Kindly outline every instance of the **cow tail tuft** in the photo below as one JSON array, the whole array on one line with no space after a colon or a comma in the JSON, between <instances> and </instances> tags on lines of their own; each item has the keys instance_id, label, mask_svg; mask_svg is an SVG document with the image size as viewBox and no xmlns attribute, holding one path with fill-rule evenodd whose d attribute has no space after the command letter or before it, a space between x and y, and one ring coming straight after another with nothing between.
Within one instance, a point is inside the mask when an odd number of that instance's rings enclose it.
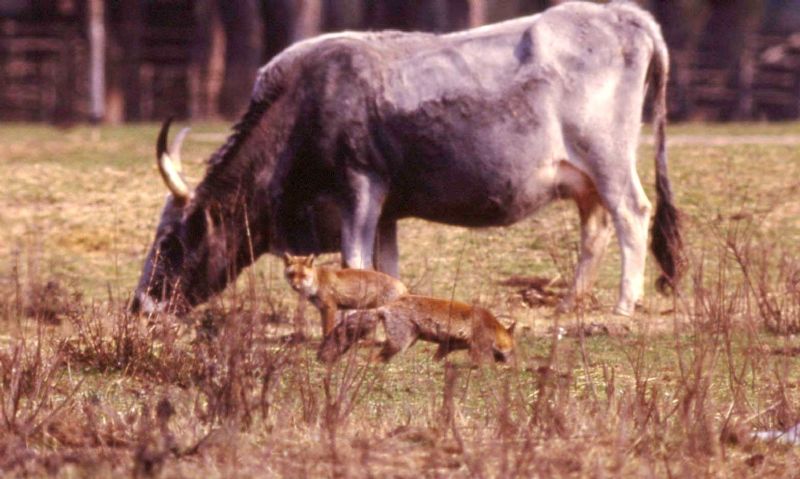
<instances>
[{"instance_id":1,"label":"cow tail tuft","mask_svg":"<svg viewBox=\"0 0 800 479\"><path fill-rule=\"evenodd\" d=\"M669 64L667 49L659 32L655 32L654 38L655 48L650 67L650 82L653 88L653 122L655 137L655 152L656 192L657 200L652 232L651 249L660 266L661 274L656 282L657 289L664 294L669 289L674 291L685 268L685 260L683 254L683 241L681 231L681 213L675 206L668 176L665 131L667 116L666 99Z\"/></svg>"}]
</instances>

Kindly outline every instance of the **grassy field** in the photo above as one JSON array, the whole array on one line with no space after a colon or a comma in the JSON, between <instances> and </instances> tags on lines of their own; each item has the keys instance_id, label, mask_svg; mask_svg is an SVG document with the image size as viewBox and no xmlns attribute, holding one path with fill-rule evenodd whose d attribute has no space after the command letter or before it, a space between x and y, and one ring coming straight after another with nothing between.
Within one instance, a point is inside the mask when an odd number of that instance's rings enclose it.
<instances>
[{"instance_id":1,"label":"grassy field","mask_svg":"<svg viewBox=\"0 0 800 479\"><path fill-rule=\"evenodd\" d=\"M556 204L509 229L469 230L411 220L400 223L402 277L414 292L484 304L505 320L517 321L517 356L512 365L472 368L465 353L453 353L446 362L434 362L432 345L421 342L385 366L368 362L369 344L329 368L315 362L316 340L294 345L281 340L292 331L291 319L297 299L284 282L280 260L263 256L236 284L185 320L134 318L123 313L152 237L166 191L153 162L156 125L61 130L33 125L0 125L0 475L82 477L133 475L139 477L606 477L653 476L792 477L800 468L800 450L780 440L755 440L753 431L784 431L800 422L800 296L800 124L677 125L670 129L671 179L684 220L691 268L676 297L660 297L654 292L655 264L649 257L646 299L632 320L609 315L617 294L619 259L615 246L607 254L591 305L573 314L556 316L551 303L572 276L578 241L577 214L570 203ZM223 141L226 124L195 125L182 154L191 180L202 179L205 158ZM653 200L652 148L644 137L638 169ZM502 284L512 277L542 277L553 281L545 290ZM305 310L313 331L319 330L316 310Z\"/></svg>"}]
</instances>

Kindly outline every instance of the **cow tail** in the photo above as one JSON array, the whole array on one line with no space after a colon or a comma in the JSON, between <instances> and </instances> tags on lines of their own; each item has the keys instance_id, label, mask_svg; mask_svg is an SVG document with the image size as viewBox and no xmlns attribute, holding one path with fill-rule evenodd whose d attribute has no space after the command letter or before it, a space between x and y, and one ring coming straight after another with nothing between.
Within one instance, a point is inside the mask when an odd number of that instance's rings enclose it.
<instances>
[{"instance_id":1,"label":"cow tail","mask_svg":"<svg viewBox=\"0 0 800 479\"><path fill-rule=\"evenodd\" d=\"M675 206L668 176L665 131L667 116L666 100L669 65L667 49L660 32L656 31L654 35L655 48L650 67L649 78L653 94L653 122L655 137L655 182L657 200L652 232L651 249L661 268L661 274L656 282L657 289L664 294L669 288L674 290L684 269L683 244L681 229L681 213Z\"/></svg>"}]
</instances>

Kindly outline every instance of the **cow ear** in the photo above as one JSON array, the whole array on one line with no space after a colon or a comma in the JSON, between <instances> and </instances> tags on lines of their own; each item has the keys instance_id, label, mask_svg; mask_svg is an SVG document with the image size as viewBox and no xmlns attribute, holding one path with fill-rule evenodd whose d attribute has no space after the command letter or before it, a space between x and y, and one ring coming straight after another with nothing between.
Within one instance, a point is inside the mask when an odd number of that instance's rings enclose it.
<instances>
[{"instance_id":1,"label":"cow ear","mask_svg":"<svg viewBox=\"0 0 800 479\"><path fill-rule=\"evenodd\" d=\"M291 262L292 258L289 254L288 252L284 252L283 255L284 262L287 267Z\"/></svg>"},{"instance_id":2,"label":"cow ear","mask_svg":"<svg viewBox=\"0 0 800 479\"><path fill-rule=\"evenodd\" d=\"M315 256L313 253L306 258L305 265L309 267L313 267L315 258Z\"/></svg>"},{"instance_id":3,"label":"cow ear","mask_svg":"<svg viewBox=\"0 0 800 479\"><path fill-rule=\"evenodd\" d=\"M515 321L507 328L507 332L512 335L513 335L516 325L516 321Z\"/></svg>"}]
</instances>

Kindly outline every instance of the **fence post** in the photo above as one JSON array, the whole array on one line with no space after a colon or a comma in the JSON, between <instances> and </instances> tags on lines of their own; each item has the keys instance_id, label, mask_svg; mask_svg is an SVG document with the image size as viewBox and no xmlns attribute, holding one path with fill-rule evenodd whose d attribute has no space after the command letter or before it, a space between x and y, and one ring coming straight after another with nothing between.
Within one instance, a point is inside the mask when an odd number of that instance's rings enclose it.
<instances>
[{"instance_id":1,"label":"fence post","mask_svg":"<svg viewBox=\"0 0 800 479\"><path fill-rule=\"evenodd\" d=\"M90 0L88 4L89 10L88 18L89 22L90 60L90 121L97 123L103 120L105 113L105 56L106 46L105 13L103 0Z\"/></svg>"}]
</instances>

